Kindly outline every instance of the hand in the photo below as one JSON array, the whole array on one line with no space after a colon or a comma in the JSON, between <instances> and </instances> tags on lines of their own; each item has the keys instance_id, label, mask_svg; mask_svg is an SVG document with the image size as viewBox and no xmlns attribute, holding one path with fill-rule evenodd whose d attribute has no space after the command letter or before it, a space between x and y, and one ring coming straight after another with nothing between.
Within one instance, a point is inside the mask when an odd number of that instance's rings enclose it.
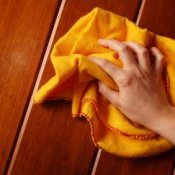
<instances>
[{"instance_id":1,"label":"hand","mask_svg":"<svg viewBox=\"0 0 175 175\"><path fill-rule=\"evenodd\" d=\"M98 65L111 76L111 77L118 86L120 91L116 91L110 88L102 82L99 82L99 89L100 93L106 97L109 101L123 113L131 120L147 127L154 130L158 131L157 127L164 127L160 124L165 124L165 118L169 120L168 116L171 116L172 106L168 102L168 101L163 84L162 77L162 72L164 64L163 57L162 53L156 48L152 47L150 50L152 58L149 53L149 50L145 48L139 44L134 42L121 42L114 40L101 39L99 42L102 46L107 47L117 52L123 63L123 69L110 62L106 60L98 58L89 58Z\"/></svg>"}]
</instances>

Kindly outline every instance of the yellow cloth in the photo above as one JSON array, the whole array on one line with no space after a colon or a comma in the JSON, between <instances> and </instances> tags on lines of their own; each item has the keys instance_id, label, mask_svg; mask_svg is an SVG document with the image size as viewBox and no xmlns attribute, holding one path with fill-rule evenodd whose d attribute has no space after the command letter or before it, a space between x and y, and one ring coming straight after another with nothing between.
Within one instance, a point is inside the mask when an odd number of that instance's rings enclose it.
<instances>
[{"instance_id":1,"label":"yellow cloth","mask_svg":"<svg viewBox=\"0 0 175 175\"><path fill-rule=\"evenodd\" d=\"M68 99L72 100L72 112L73 116L85 116L89 122L91 127L91 133L94 144L99 147L109 152L120 156L129 157L142 157L157 154L168 150L174 146L163 138L148 129L135 124L130 121L117 109L111 104L98 92L97 83L97 79L102 81L112 88L117 88L111 78L101 69L94 63L89 60L88 57L97 56L109 60L118 65L122 66L121 60L114 57L114 52L99 45L97 40L100 38L111 38L123 41L134 41L148 47L151 45L158 47L165 56L166 73L168 76L168 80L164 83L167 87L167 93L173 106L175 103L175 41L168 38L156 35L146 29L142 29L137 26L126 18L117 15L113 13L99 8L95 8L90 13L79 19L73 27L61 38L56 43L51 54L51 60L55 70L55 75L43 86L38 91L34 99L35 103L41 103L46 100L59 99Z\"/></svg>"}]
</instances>

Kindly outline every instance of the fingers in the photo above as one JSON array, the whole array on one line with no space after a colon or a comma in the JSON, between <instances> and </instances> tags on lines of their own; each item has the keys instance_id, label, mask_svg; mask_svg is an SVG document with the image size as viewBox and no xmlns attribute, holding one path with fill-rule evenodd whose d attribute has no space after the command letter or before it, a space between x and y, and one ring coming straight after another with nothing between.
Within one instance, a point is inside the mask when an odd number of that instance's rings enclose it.
<instances>
[{"instance_id":1,"label":"fingers","mask_svg":"<svg viewBox=\"0 0 175 175\"><path fill-rule=\"evenodd\" d=\"M113 63L104 59L99 58L95 57L90 57L92 58L88 58L99 66L110 76L111 76L111 79L112 77L114 81L116 81L116 77L120 75L118 74L121 74L123 70Z\"/></svg>"},{"instance_id":2,"label":"fingers","mask_svg":"<svg viewBox=\"0 0 175 175\"><path fill-rule=\"evenodd\" d=\"M99 39L99 43L103 46L108 47L113 50L119 53L119 55L122 60L124 64L124 69L128 67L130 68L136 65L136 67L140 66L140 68L142 68L148 72L152 73L152 67L151 63L148 49L139 44L135 42L121 42L116 40L110 39ZM121 73L121 68L117 68L114 64L103 60L103 62L99 61L96 60L96 63L102 68L114 79L115 79L115 75L118 73ZM156 59L155 60L155 71L159 74L161 74L162 73L164 64L163 57L162 53L155 47L152 47L150 51ZM138 60L139 66L136 61L136 60ZM136 56L133 54L134 52L136 55Z\"/></svg>"},{"instance_id":3,"label":"fingers","mask_svg":"<svg viewBox=\"0 0 175 175\"><path fill-rule=\"evenodd\" d=\"M150 50L153 55L156 59L155 60L155 71L160 75L161 75L163 70L164 64L164 57L162 53L155 47L152 47Z\"/></svg>"},{"instance_id":4,"label":"fingers","mask_svg":"<svg viewBox=\"0 0 175 175\"><path fill-rule=\"evenodd\" d=\"M108 47L113 50L120 53L119 54L119 55L122 60L124 64L124 67L130 67L134 64L136 64L136 61L134 56L131 50L124 44L123 43L116 40L110 39L99 39L99 43L103 46Z\"/></svg>"},{"instance_id":5,"label":"fingers","mask_svg":"<svg viewBox=\"0 0 175 175\"><path fill-rule=\"evenodd\" d=\"M119 106L119 92L113 90L106 85L102 82L98 82L99 92L104 96L115 106Z\"/></svg>"},{"instance_id":6,"label":"fingers","mask_svg":"<svg viewBox=\"0 0 175 175\"><path fill-rule=\"evenodd\" d=\"M138 62L140 63L138 64L144 68L144 69L149 71L151 68L149 53L147 49L139 44L135 42L125 42L125 44L131 48L136 54Z\"/></svg>"}]
</instances>

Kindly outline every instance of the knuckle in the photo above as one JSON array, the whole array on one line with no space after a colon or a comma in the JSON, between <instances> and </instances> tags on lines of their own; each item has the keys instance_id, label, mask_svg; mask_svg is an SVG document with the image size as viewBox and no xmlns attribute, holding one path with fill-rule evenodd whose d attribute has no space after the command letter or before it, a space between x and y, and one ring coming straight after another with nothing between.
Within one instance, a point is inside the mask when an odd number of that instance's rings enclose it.
<instances>
[{"instance_id":1,"label":"knuckle","mask_svg":"<svg viewBox=\"0 0 175 175\"><path fill-rule=\"evenodd\" d=\"M132 82L133 79L131 75L127 74L123 74L125 75L118 77L118 80L117 81L119 85L125 87L125 86L129 86Z\"/></svg>"},{"instance_id":2,"label":"knuckle","mask_svg":"<svg viewBox=\"0 0 175 175\"><path fill-rule=\"evenodd\" d=\"M115 73L116 69L116 67L112 62L105 60L104 60L102 64L102 68L108 72L109 71Z\"/></svg>"},{"instance_id":3,"label":"knuckle","mask_svg":"<svg viewBox=\"0 0 175 175\"><path fill-rule=\"evenodd\" d=\"M114 45L118 42L114 39L110 39L109 42L110 45Z\"/></svg>"},{"instance_id":4,"label":"knuckle","mask_svg":"<svg viewBox=\"0 0 175 175\"><path fill-rule=\"evenodd\" d=\"M109 64L108 61L104 60L106 59L101 59L101 66L105 67L106 66Z\"/></svg>"},{"instance_id":5,"label":"knuckle","mask_svg":"<svg viewBox=\"0 0 175 175\"><path fill-rule=\"evenodd\" d=\"M161 53L158 58L160 62L163 62L164 61L164 57Z\"/></svg>"},{"instance_id":6,"label":"knuckle","mask_svg":"<svg viewBox=\"0 0 175 175\"><path fill-rule=\"evenodd\" d=\"M157 68L157 69L161 69L163 67L164 61L164 57L162 56L160 56L156 58L155 65Z\"/></svg>"},{"instance_id":7,"label":"knuckle","mask_svg":"<svg viewBox=\"0 0 175 175\"><path fill-rule=\"evenodd\" d=\"M101 85L99 87L99 91L100 93L104 93L105 89L105 87Z\"/></svg>"},{"instance_id":8,"label":"knuckle","mask_svg":"<svg viewBox=\"0 0 175 175\"><path fill-rule=\"evenodd\" d=\"M121 46L119 51L122 52L127 52L128 51L128 47L125 45L123 45Z\"/></svg>"},{"instance_id":9,"label":"knuckle","mask_svg":"<svg viewBox=\"0 0 175 175\"><path fill-rule=\"evenodd\" d=\"M142 48L141 50L140 48L139 54L144 55L142 56L147 56L148 54L148 50L146 48Z\"/></svg>"},{"instance_id":10,"label":"knuckle","mask_svg":"<svg viewBox=\"0 0 175 175\"><path fill-rule=\"evenodd\" d=\"M115 39L111 39L110 40L112 43L116 43L116 40Z\"/></svg>"},{"instance_id":11,"label":"knuckle","mask_svg":"<svg viewBox=\"0 0 175 175\"><path fill-rule=\"evenodd\" d=\"M104 69L109 68L110 64L108 61L104 60L102 64L103 68Z\"/></svg>"},{"instance_id":12,"label":"knuckle","mask_svg":"<svg viewBox=\"0 0 175 175\"><path fill-rule=\"evenodd\" d=\"M101 94L103 90L101 86L99 86L99 91Z\"/></svg>"}]
</instances>

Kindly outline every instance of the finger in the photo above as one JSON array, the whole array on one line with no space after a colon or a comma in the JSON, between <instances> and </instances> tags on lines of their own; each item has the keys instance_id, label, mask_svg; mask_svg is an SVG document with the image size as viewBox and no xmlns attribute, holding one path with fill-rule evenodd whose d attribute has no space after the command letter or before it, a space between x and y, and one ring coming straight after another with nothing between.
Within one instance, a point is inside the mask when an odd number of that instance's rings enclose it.
<instances>
[{"instance_id":1,"label":"finger","mask_svg":"<svg viewBox=\"0 0 175 175\"><path fill-rule=\"evenodd\" d=\"M133 65L134 64L136 64L136 61L134 56L132 52L126 45L119 41L111 39L100 39L98 40L100 44L101 45L107 47L108 47L113 50L119 53L119 55L124 64L124 67L129 67Z\"/></svg>"},{"instance_id":2,"label":"finger","mask_svg":"<svg viewBox=\"0 0 175 175\"><path fill-rule=\"evenodd\" d=\"M92 58L88 58L99 66L110 76L114 79L115 82L116 79L116 74L117 76L122 73L123 70L113 63L104 59L99 58L95 57L90 57Z\"/></svg>"},{"instance_id":3,"label":"finger","mask_svg":"<svg viewBox=\"0 0 175 175\"><path fill-rule=\"evenodd\" d=\"M153 55L156 59L155 60L155 71L159 74L161 75L163 70L164 64L164 57L162 53L155 47L152 47L150 50Z\"/></svg>"},{"instance_id":4,"label":"finger","mask_svg":"<svg viewBox=\"0 0 175 175\"><path fill-rule=\"evenodd\" d=\"M151 66L150 61L149 53L147 49L141 45L135 42L125 42L125 44L133 50L136 54L139 64L146 70L150 70Z\"/></svg>"},{"instance_id":5,"label":"finger","mask_svg":"<svg viewBox=\"0 0 175 175\"><path fill-rule=\"evenodd\" d=\"M98 83L99 91L102 95L106 97L114 106L119 106L119 92L115 91L110 88L105 84L104 83L99 81Z\"/></svg>"}]
</instances>

